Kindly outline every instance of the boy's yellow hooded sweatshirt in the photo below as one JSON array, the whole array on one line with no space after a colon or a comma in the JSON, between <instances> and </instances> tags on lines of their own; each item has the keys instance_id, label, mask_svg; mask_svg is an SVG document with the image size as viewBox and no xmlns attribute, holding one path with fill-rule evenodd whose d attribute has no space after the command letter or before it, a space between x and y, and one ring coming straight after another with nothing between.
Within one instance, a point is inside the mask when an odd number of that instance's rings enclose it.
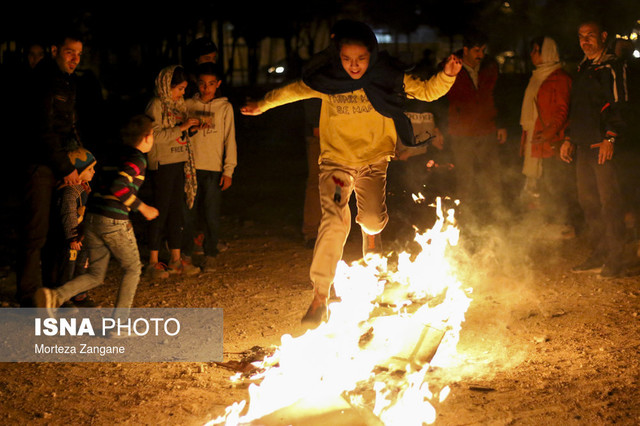
<instances>
[{"instance_id":1,"label":"boy's yellow hooded sweatshirt","mask_svg":"<svg viewBox=\"0 0 640 426\"><path fill-rule=\"evenodd\" d=\"M351 167L359 168L385 159L389 160L394 155L397 136L395 125L391 118L383 116L374 109L362 88L352 92L330 95L315 91L300 80L267 93L264 99L258 102L258 106L262 112L278 106L309 98L318 98L322 99L319 129L321 153L319 163L327 160ZM443 71L426 81L404 74L404 88L408 97L426 101L432 101L446 94L455 81L455 77L447 76Z\"/></svg>"}]
</instances>

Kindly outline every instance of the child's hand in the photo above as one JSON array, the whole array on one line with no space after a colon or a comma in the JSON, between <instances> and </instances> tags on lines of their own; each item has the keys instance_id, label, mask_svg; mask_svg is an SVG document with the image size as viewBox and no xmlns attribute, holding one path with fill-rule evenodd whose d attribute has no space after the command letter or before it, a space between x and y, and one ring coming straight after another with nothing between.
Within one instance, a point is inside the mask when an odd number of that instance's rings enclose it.
<instances>
[{"instance_id":1,"label":"child's hand","mask_svg":"<svg viewBox=\"0 0 640 426\"><path fill-rule=\"evenodd\" d=\"M80 251L82 247L82 243L79 241L74 241L70 242L70 248L73 250Z\"/></svg>"},{"instance_id":2,"label":"child's hand","mask_svg":"<svg viewBox=\"0 0 640 426\"><path fill-rule=\"evenodd\" d=\"M261 114L262 112L258 106L257 102L253 101L248 101L240 110L243 115L248 115L253 116Z\"/></svg>"},{"instance_id":3,"label":"child's hand","mask_svg":"<svg viewBox=\"0 0 640 426\"><path fill-rule=\"evenodd\" d=\"M231 186L232 182L232 178L228 176L224 175L222 175L220 180L219 185L220 186L222 191L226 190L227 189Z\"/></svg>"},{"instance_id":4,"label":"child's hand","mask_svg":"<svg viewBox=\"0 0 640 426\"><path fill-rule=\"evenodd\" d=\"M191 128L192 127L196 127L200 126L200 120L196 118L189 118L186 122L181 125L180 126L181 131L185 131Z\"/></svg>"},{"instance_id":5,"label":"child's hand","mask_svg":"<svg viewBox=\"0 0 640 426\"><path fill-rule=\"evenodd\" d=\"M138 207L138 210L145 218L146 219L150 221L158 217L159 213L157 209L148 205L144 203L140 203L142 204Z\"/></svg>"},{"instance_id":6,"label":"child's hand","mask_svg":"<svg viewBox=\"0 0 640 426\"><path fill-rule=\"evenodd\" d=\"M448 58L445 64L444 69L445 74L449 76L456 76L460 71L462 67L462 62L460 58L452 54Z\"/></svg>"}]
</instances>

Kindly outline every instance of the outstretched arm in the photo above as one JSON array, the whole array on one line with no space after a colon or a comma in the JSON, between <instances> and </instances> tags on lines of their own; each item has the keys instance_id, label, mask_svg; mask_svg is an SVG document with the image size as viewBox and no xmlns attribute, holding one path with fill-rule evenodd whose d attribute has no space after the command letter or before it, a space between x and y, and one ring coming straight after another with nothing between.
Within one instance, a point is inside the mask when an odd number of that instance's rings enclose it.
<instances>
[{"instance_id":1,"label":"outstretched arm","mask_svg":"<svg viewBox=\"0 0 640 426\"><path fill-rule=\"evenodd\" d=\"M459 73L462 68L462 61L457 55L451 54L447 59L444 68L444 72L449 76L455 77Z\"/></svg>"},{"instance_id":2,"label":"outstretched arm","mask_svg":"<svg viewBox=\"0 0 640 426\"><path fill-rule=\"evenodd\" d=\"M406 74L404 80L405 91L410 98L415 98L424 101L431 102L445 95L454 83L457 75L461 68L461 63L458 63L459 59L453 55L448 59L444 70L439 72L426 81L421 80L417 77ZM450 76L448 72L456 73Z\"/></svg>"},{"instance_id":3,"label":"outstretched arm","mask_svg":"<svg viewBox=\"0 0 640 426\"><path fill-rule=\"evenodd\" d=\"M243 115L258 115L270 109L286 104L295 102L300 100L312 98L323 98L322 93L315 91L301 81L296 81L283 87L269 91L261 101L248 101L240 110Z\"/></svg>"},{"instance_id":4,"label":"outstretched arm","mask_svg":"<svg viewBox=\"0 0 640 426\"><path fill-rule=\"evenodd\" d=\"M259 107L257 101L248 101L240 110L243 115L247 115L252 116L261 115L262 111Z\"/></svg>"}]
</instances>

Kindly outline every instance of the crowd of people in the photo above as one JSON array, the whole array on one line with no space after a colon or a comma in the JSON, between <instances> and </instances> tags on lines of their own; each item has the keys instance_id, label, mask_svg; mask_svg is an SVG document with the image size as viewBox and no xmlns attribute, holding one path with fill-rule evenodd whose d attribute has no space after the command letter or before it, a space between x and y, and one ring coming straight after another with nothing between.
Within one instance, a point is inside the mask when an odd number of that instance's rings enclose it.
<instances>
[{"instance_id":1,"label":"crowd of people","mask_svg":"<svg viewBox=\"0 0 640 426\"><path fill-rule=\"evenodd\" d=\"M123 127L118 155L105 159L87 150L77 124L75 72L83 51L82 37L67 31L53 42L48 59L42 46L30 48L29 116L36 119L28 134L33 147L26 172L19 256L17 264L17 299L21 305L56 308L66 303L91 307L88 291L103 282L112 255L124 270L115 307L130 308L143 268L129 214L138 211L148 222L149 257L144 274L155 281L174 275L195 275L215 268L217 254L228 247L220 238L221 192L230 187L237 162L233 106L219 91L224 75L216 62L217 48L209 39L196 39L192 45L193 62L162 68L155 81L155 94L144 111L132 116ZM405 170L406 178L422 179L426 153L449 148L455 179L452 196L460 200L460 219L463 230L506 220L498 148L507 141L507 126L499 104L499 66L486 53L488 38L478 31L468 31L461 48L427 73L413 71L381 49L372 30L360 21L340 20L332 27L330 46L307 61L300 79L267 93L261 100L247 102L239 109L243 115L257 115L284 104L305 100L309 182L305 201L303 230L305 244L314 250L309 274L315 293L302 322L314 325L326 320L334 274L351 227L350 197L355 194L365 262L382 252L381 234L387 223L387 172L390 162L413 165ZM576 31L584 57L576 72L566 72L557 44L550 36L532 39L530 57L534 69L523 96L520 117L524 183L521 197L524 203L535 202L545 219L565 225L567 238L584 228L592 250L588 259L573 268L573 272L598 271L603 278L625 275L625 217L636 217L639 205L633 180L620 176L619 156L631 158L638 133L638 70L632 58L608 51L608 34L598 22L583 22ZM143 201L137 194L144 181L149 181L151 199ZM445 102L436 115L432 106L438 98ZM165 246L170 254L166 264L160 256ZM195 252L202 254L203 262L194 263Z\"/></svg>"},{"instance_id":2,"label":"crowd of people","mask_svg":"<svg viewBox=\"0 0 640 426\"><path fill-rule=\"evenodd\" d=\"M156 79L155 97L148 103L146 110L132 116L121 130L121 142L111 154L100 157L89 151L83 143L83 133L78 124L76 71L84 48L80 34L70 31L62 33L52 43L49 58L44 57L42 46L34 45L29 52L29 64L33 71L28 77L26 107L33 122L28 130L28 140L33 143L25 172L17 270L17 299L21 305L54 308L62 306L96 306L86 292L103 283L110 257L117 259L123 271L115 308L131 308L143 266L129 213L138 212L149 222L149 261L145 273L154 280L166 279L173 274L192 275L214 267L215 255L227 247L219 240L221 192L230 187L237 159L233 110L227 98L218 95L224 74L215 63L217 48L209 39L197 39L192 45L195 61L187 67L175 65L162 69ZM153 189L148 204L137 195L145 180L150 180ZM189 257L195 245L202 246L205 261L195 266ZM166 264L159 260L159 251L166 245L171 256ZM192 97L183 99L188 88Z\"/></svg>"}]
</instances>

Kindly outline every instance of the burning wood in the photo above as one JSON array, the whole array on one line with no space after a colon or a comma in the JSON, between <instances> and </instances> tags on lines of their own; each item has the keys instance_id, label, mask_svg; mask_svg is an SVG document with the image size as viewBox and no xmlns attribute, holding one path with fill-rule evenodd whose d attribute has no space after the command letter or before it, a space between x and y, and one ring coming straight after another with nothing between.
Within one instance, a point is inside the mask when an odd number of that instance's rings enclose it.
<instances>
[{"instance_id":1,"label":"burning wood","mask_svg":"<svg viewBox=\"0 0 640 426\"><path fill-rule=\"evenodd\" d=\"M430 401L445 399L448 387L432 393L425 378L431 366L446 366L455 350L465 313L471 300L455 278L446 261L447 250L457 243L458 233L454 225L453 210L444 212L439 198L437 204L438 219L433 228L415 238L423 249L414 258L407 253L399 253L397 269L387 268L387 259L379 256L366 263L339 264L334 283L340 302L331 304L329 321L295 339L288 335L282 336L282 343L273 355L252 364L259 373L250 380L261 379L261 383L249 385L249 406L245 413L245 400L227 408L227 414L210 423L247 424L256 421L260 424L283 424L288 423L321 424L326 422L352 424L344 416L354 416L360 424L395 424L404 425L435 422L435 409Z\"/></svg>"}]
</instances>

